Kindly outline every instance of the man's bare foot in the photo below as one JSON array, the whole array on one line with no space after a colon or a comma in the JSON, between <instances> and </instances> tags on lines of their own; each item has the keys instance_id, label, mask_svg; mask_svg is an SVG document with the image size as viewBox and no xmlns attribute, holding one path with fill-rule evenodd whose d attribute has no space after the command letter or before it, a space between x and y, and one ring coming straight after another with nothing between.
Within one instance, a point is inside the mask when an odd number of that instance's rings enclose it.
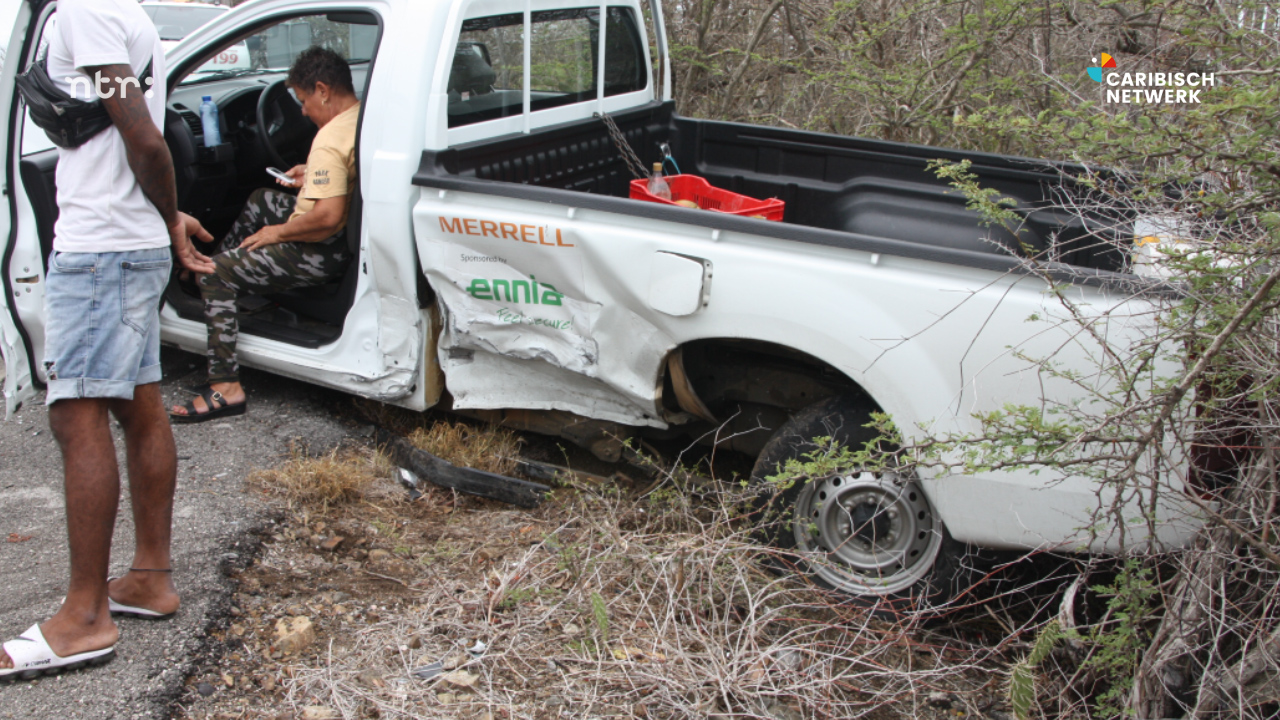
<instances>
[{"instance_id":1,"label":"man's bare foot","mask_svg":"<svg viewBox=\"0 0 1280 720\"><path fill-rule=\"evenodd\" d=\"M58 613L40 626L41 632L55 654L62 657L103 649L115 645L119 637L118 629L112 620L104 602L101 611L81 611L70 608L65 603ZM13 660L0 648L0 671L14 668Z\"/></svg>"},{"instance_id":2,"label":"man's bare foot","mask_svg":"<svg viewBox=\"0 0 1280 720\"><path fill-rule=\"evenodd\" d=\"M209 386L213 391L220 392L227 405L234 405L245 402L246 396L242 386L238 381L228 383L214 383ZM192 402L197 415L207 413L210 409L203 397L196 397ZM183 405L176 405L171 407L171 414L184 416L189 414L187 410Z\"/></svg>"},{"instance_id":3,"label":"man's bare foot","mask_svg":"<svg viewBox=\"0 0 1280 720\"><path fill-rule=\"evenodd\" d=\"M131 571L123 577L112 580L108 586L108 596L118 604L149 610L161 615L169 615L177 611L180 605L180 598L173 585L171 573L163 572L139 572Z\"/></svg>"}]
</instances>

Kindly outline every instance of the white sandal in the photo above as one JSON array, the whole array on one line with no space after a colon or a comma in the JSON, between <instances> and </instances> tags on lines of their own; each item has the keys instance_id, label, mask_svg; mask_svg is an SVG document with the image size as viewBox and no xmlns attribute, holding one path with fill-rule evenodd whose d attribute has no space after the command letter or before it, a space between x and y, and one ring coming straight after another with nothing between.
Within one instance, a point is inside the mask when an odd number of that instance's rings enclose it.
<instances>
[{"instance_id":1,"label":"white sandal","mask_svg":"<svg viewBox=\"0 0 1280 720\"><path fill-rule=\"evenodd\" d=\"M168 613L162 613L145 608L126 605L118 602L108 596L109 612L113 615L121 615L150 620L164 620L176 616L176 611ZM107 580L107 584L119 578L111 575ZM154 570L154 572L172 572L168 570ZM149 570L130 569L134 571L144 572ZM65 595L60 603L65 603Z\"/></svg>"},{"instance_id":2,"label":"white sandal","mask_svg":"<svg viewBox=\"0 0 1280 720\"><path fill-rule=\"evenodd\" d=\"M146 608L130 606L119 603L108 597L109 611L114 615L124 615L142 619L157 620L161 620L168 619L174 616L177 612L165 613L160 613Z\"/></svg>"},{"instance_id":3,"label":"white sandal","mask_svg":"<svg viewBox=\"0 0 1280 720\"><path fill-rule=\"evenodd\" d=\"M45 639L40 629L39 624L35 624L16 639L3 643L3 649L14 664L14 668L0 669L0 682L15 680L30 680L43 675L54 675L65 671L105 664L114 658L115 654L114 646L63 657L58 656L51 648Z\"/></svg>"},{"instance_id":4,"label":"white sandal","mask_svg":"<svg viewBox=\"0 0 1280 720\"><path fill-rule=\"evenodd\" d=\"M172 618L177 612L161 613L145 608L126 605L118 602L108 596L109 611L114 615L122 615L151 620L163 620ZM134 572L172 572L172 569L149 569L129 568ZM108 584L117 578L113 576L108 578Z\"/></svg>"}]
</instances>

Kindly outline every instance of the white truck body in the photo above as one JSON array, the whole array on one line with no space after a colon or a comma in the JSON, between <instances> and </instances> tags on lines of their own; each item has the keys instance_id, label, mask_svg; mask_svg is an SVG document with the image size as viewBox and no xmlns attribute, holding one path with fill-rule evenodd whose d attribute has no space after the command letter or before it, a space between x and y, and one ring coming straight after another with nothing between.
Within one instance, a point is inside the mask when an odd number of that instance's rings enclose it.
<instances>
[{"instance_id":1,"label":"white truck body","mask_svg":"<svg viewBox=\"0 0 1280 720\"><path fill-rule=\"evenodd\" d=\"M692 344L731 341L785 349L839 374L824 379L865 392L911 438L932 431L975 432L973 413L1080 397L1081 388L1048 375L1026 358L1050 358L1104 384L1103 353L1070 319L1042 280L1018 271L1004 255L933 248L865 231L803 228L526 183L429 172L431 158L459 157L487 144L556 135L601 113L669 109L670 86L659 15L659 58L644 55L643 88L606 96L602 70L597 94L583 101L537 110L528 93L514 114L450 127L451 70L467 20L577 9L585 14L624 9L649 37L637 0L576 4L562 0L252 0L188 36L170 55L172 102L185 101L183 75L266 24L305 14L361 13L378 21L377 58L365 67L359 147L360 216L358 274L340 333L312 347L246 332L238 347L242 364L412 409L433 407L447 389L454 409L480 411L562 411L578 417L661 430L681 421L661 392L672 352ZM1026 470L920 478L929 500L955 540L996 548L1085 548L1091 513L1108 500L1088 478L1050 478ZM29 168L23 167L13 75L35 49L27 25L42 23L49 6L38 1L20 11L0 85L0 104L10 130L6 180L11 212L0 214L0 237L8 238L0 327L7 370L4 394L10 413L33 396L42 378L43 263ZM1146 309L1099 270L1067 291L1115 338L1148 334ZM162 311L163 341L203 355L206 326L170 303ZM1193 526L1176 491L1161 507L1167 519L1161 541L1181 543ZM764 138L761 147L799 148L805 143L770 129L708 128ZM868 143L836 152L886 155L891 144ZM1117 534L1103 531L1092 549L1115 549ZM707 169L733 160L724 154L704 159ZM894 216L877 211L872 216L892 226ZM938 150L934 157L959 157L965 154ZM193 84L185 95L208 90Z\"/></svg>"}]
</instances>

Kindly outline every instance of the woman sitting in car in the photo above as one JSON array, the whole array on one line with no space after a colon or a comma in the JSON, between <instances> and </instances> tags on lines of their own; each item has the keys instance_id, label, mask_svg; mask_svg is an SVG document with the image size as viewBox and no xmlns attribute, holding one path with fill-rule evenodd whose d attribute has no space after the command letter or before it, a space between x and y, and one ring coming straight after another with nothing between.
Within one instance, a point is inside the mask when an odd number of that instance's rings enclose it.
<instances>
[{"instance_id":1,"label":"woman sitting in car","mask_svg":"<svg viewBox=\"0 0 1280 720\"><path fill-rule=\"evenodd\" d=\"M282 185L300 188L297 195L264 188L254 192L213 258L215 272L198 277L208 328L208 385L199 390L199 396L184 406L174 406L169 413L175 422L198 422L245 413L248 404L239 377L235 351L238 337L237 298L247 295L260 295L327 283L341 276L351 256L344 235L351 196L356 187L355 142L360 105L354 90L349 66L338 53L314 46L300 54L290 70L287 83L302 105L302 112L319 126L305 165L298 165L285 173L293 182L277 181Z\"/></svg>"}]
</instances>

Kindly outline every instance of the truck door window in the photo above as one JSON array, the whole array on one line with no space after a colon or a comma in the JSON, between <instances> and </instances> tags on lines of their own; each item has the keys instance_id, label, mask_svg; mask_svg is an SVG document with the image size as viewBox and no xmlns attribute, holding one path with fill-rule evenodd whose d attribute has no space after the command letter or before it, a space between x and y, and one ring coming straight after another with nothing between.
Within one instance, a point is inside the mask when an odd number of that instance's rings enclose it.
<instances>
[{"instance_id":1,"label":"truck door window","mask_svg":"<svg viewBox=\"0 0 1280 720\"><path fill-rule=\"evenodd\" d=\"M448 87L449 128L523 113L523 14L514 13L465 20L457 41ZM597 98L599 7L534 12L531 17L530 48L530 90L532 111L592 100ZM605 56L605 97L646 88L644 49L633 10L628 7L608 7L606 15Z\"/></svg>"}]
</instances>

